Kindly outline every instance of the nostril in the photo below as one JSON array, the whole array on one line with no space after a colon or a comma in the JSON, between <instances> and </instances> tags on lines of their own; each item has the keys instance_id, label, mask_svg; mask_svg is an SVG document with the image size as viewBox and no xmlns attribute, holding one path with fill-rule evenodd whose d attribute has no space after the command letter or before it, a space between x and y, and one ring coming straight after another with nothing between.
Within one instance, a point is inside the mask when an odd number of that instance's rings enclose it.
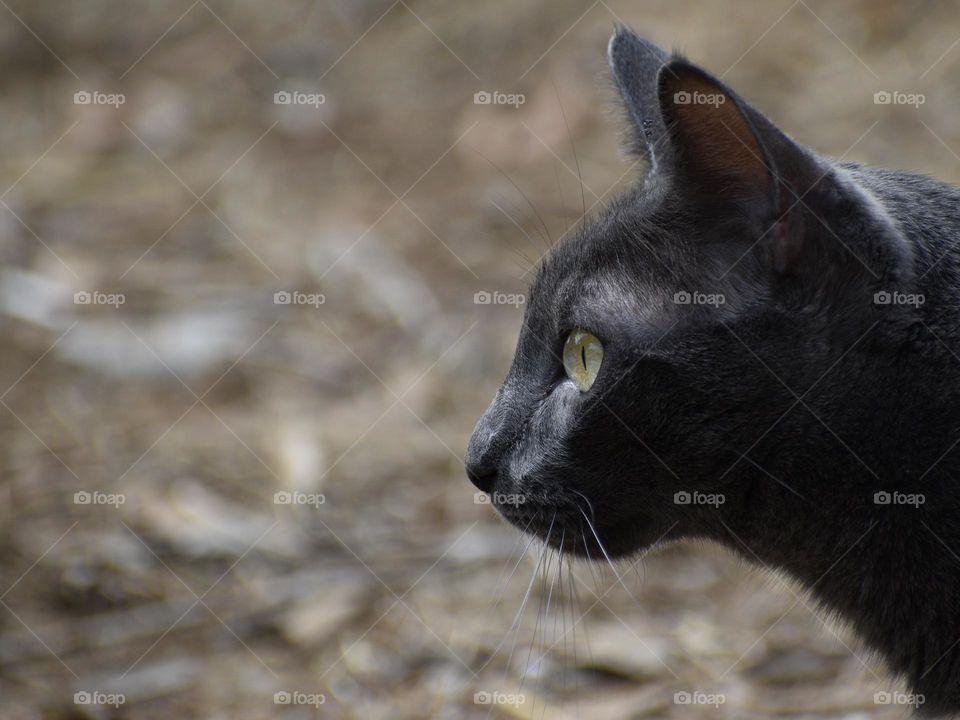
<instances>
[{"instance_id":1,"label":"nostril","mask_svg":"<svg viewBox=\"0 0 960 720\"><path fill-rule=\"evenodd\" d=\"M493 489L496 483L497 473L495 469L481 468L474 468L468 467L466 470L468 478L479 490L486 493L490 493Z\"/></svg>"}]
</instances>

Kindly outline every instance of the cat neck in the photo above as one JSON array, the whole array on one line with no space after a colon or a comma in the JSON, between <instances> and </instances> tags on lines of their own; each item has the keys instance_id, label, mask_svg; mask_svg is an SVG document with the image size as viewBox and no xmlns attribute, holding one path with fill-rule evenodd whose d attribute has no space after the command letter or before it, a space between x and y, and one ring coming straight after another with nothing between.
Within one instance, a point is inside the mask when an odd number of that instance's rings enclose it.
<instances>
[{"instance_id":1,"label":"cat neck","mask_svg":"<svg viewBox=\"0 0 960 720\"><path fill-rule=\"evenodd\" d=\"M853 464L838 467L828 475L824 469L807 470L823 474L813 485L819 488L815 495L806 491L811 482L801 482L800 467L792 474L785 467L776 469L783 484L805 489L801 498L751 465L745 488L756 488L749 503L733 504L713 537L748 559L768 568L783 571L800 582L822 608L851 624L871 649L879 653L892 671L904 677L911 692L921 698L920 715L934 716L960 704L960 556L960 506L948 490L952 485L947 468L936 467L916 487L875 491L877 480L854 459ZM859 492L884 493L866 501L856 496Z\"/></svg>"}]
</instances>

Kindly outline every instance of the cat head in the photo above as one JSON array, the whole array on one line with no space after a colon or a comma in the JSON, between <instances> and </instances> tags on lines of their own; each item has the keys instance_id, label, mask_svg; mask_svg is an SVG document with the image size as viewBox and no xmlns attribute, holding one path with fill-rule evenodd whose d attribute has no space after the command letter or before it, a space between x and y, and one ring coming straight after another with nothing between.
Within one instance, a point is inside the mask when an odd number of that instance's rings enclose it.
<instances>
[{"instance_id":1,"label":"cat head","mask_svg":"<svg viewBox=\"0 0 960 720\"><path fill-rule=\"evenodd\" d=\"M872 196L857 184L851 171L800 146L719 80L679 55L669 54L620 27L610 41L607 56L629 125L628 150L648 168L644 179L557 246L542 260L530 294L513 363L503 384L473 433L466 457L467 474L509 521L563 549L592 557L628 554L666 537L706 534L720 507L734 513L747 493L742 483L743 455L796 398L790 388L806 389L878 320L875 292L910 283L911 258L900 232ZM814 418L797 415L790 431L801 433Z\"/></svg>"}]
</instances>

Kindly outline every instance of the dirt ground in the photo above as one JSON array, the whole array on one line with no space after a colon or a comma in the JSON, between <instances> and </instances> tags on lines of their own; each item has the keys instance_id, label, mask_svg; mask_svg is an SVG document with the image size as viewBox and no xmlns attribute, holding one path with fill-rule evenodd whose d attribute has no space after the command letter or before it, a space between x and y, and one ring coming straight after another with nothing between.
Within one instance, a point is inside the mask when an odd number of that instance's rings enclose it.
<instances>
[{"instance_id":1,"label":"dirt ground","mask_svg":"<svg viewBox=\"0 0 960 720\"><path fill-rule=\"evenodd\" d=\"M476 498L461 469L466 440L508 366L520 320L530 265L580 218L639 177L639 167L618 151L619 128L605 61L606 40L617 20L713 69L799 140L827 154L960 180L960 6L957 2L683 1L442 2L438 0L86 2L0 1L0 321L5 339L0 373L0 717L31 718L641 718L900 718L909 715L880 664L793 585L712 547L674 546L618 572L543 559ZM923 95L915 105L877 105L879 90ZM474 102L482 92L503 94L501 104Z\"/></svg>"}]
</instances>

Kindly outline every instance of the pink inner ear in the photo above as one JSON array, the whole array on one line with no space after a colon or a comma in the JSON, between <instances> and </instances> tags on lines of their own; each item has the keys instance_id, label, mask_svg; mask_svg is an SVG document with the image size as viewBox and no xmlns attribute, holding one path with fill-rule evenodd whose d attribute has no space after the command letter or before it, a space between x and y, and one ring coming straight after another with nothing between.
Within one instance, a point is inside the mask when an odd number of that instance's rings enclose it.
<instances>
[{"instance_id":1,"label":"pink inner ear","mask_svg":"<svg viewBox=\"0 0 960 720\"><path fill-rule=\"evenodd\" d=\"M712 193L754 196L768 192L771 173L765 165L764 153L753 131L734 100L706 78L679 67L673 76L668 76L663 100L668 106L668 115L673 122L673 132L684 163Z\"/></svg>"}]
</instances>

